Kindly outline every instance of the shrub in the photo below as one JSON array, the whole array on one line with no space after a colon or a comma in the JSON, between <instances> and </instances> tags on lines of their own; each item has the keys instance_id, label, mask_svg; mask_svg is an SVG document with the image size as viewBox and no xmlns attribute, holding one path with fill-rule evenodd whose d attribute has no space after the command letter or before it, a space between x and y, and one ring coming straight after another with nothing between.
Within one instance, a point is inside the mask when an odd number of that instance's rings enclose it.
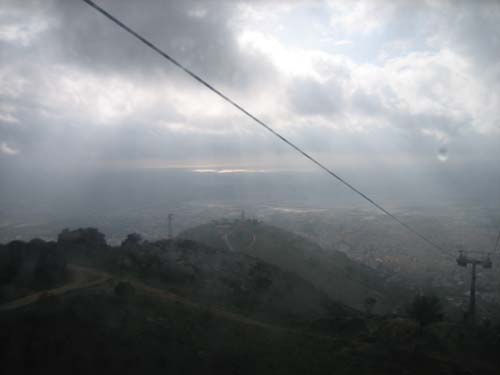
<instances>
[{"instance_id":1,"label":"shrub","mask_svg":"<svg viewBox=\"0 0 500 375\"><path fill-rule=\"evenodd\" d=\"M122 247L127 246L136 246L142 244L144 241L141 235L137 233L130 233L132 234L128 234L126 238L121 244Z\"/></svg>"},{"instance_id":2,"label":"shrub","mask_svg":"<svg viewBox=\"0 0 500 375\"><path fill-rule=\"evenodd\" d=\"M443 320L442 306L440 301L438 297L434 296L416 295L410 305L408 306L407 311L409 316L418 322L421 328L432 323L437 322Z\"/></svg>"}]
</instances>

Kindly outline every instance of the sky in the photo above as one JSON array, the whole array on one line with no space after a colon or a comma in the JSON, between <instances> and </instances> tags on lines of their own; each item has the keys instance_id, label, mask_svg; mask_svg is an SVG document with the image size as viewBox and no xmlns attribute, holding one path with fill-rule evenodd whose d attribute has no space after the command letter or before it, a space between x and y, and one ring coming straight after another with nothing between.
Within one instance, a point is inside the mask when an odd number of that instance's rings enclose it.
<instances>
[{"instance_id":1,"label":"sky","mask_svg":"<svg viewBox=\"0 0 500 375\"><path fill-rule=\"evenodd\" d=\"M420 169L432 167L483 165L496 166L500 160L500 1L298 1L169 1L95 0L99 5L130 26L285 136L332 168L382 168L396 165ZM12 171L27 165L61 169L96 168L191 168L198 171L228 171L307 168L308 164L295 152L171 64L128 35L81 0L0 0L0 169Z\"/></svg>"}]
</instances>

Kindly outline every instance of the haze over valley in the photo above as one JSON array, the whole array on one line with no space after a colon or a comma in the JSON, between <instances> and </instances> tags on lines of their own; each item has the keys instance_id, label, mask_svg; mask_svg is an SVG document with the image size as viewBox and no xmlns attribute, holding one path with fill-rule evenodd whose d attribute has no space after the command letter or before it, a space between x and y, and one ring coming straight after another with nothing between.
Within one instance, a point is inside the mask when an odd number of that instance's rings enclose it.
<instances>
[{"instance_id":1,"label":"haze over valley","mask_svg":"<svg viewBox=\"0 0 500 375\"><path fill-rule=\"evenodd\" d=\"M408 0L313 1L181 0L3 0L0 4L0 362L5 373L42 374L372 374L498 374L500 367L500 152L500 4L494 1Z\"/></svg>"}]
</instances>

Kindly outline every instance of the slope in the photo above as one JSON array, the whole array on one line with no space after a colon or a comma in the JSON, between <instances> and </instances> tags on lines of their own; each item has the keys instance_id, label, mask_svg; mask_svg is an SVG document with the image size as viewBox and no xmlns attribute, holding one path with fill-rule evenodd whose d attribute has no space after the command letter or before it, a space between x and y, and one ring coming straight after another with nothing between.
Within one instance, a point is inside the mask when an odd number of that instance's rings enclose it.
<instances>
[{"instance_id":1,"label":"slope","mask_svg":"<svg viewBox=\"0 0 500 375\"><path fill-rule=\"evenodd\" d=\"M277 321L310 320L357 315L353 310L339 303L335 303L323 292L293 273L284 271L273 265L242 253L231 252L210 247L194 241L178 239L158 241L107 249L105 265L108 269L119 274L142 279L151 285L166 288L199 303L224 306L256 318Z\"/></svg>"},{"instance_id":2,"label":"slope","mask_svg":"<svg viewBox=\"0 0 500 375\"><path fill-rule=\"evenodd\" d=\"M370 297L376 299L375 312L386 312L392 310L395 305L390 296L390 292L386 290L383 279L372 269L350 259L344 254L335 250L326 251L314 243L302 237L278 228L253 220L238 220L232 221L224 220L213 222L189 229L181 233L178 237L190 239L218 248L224 248L232 251L244 253L275 265L285 270L293 272L325 292L334 300L339 301L353 308L360 310L364 308L365 302Z\"/></svg>"}]
</instances>

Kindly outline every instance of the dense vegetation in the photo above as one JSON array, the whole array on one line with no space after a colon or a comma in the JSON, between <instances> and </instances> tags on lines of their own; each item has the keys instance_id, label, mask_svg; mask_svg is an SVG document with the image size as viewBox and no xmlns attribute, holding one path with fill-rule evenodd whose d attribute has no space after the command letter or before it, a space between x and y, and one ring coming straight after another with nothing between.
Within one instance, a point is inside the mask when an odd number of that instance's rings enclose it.
<instances>
[{"instance_id":1,"label":"dense vegetation","mask_svg":"<svg viewBox=\"0 0 500 375\"><path fill-rule=\"evenodd\" d=\"M31 241L27 243L15 241L0 248L3 287L19 288L28 284L32 291L41 291L65 284L76 277L67 274L80 264L104 279L92 286L80 284L64 293L50 292L40 294L38 301L14 308L0 309L0 362L5 373L82 373L124 374L128 373L223 374L495 374L500 367L496 353L500 348L500 328L493 323L473 327L447 321L437 298L417 295L404 314L383 316L357 311L329 299L327 295L299 277L270 264L244 254L216 249L191 240L168 240L149 242L134 234L128 236L119 247L108 246L103 235L93 228L62 232L57 242ZM368 311L375 301L366 300Z\"/></svg>"},{"instance_id":2,"label":"dense vegetation","mask_svg":"<svg viewBox=\"0 0 500 375\"><path fill-rule=\"evenodd\" d=\"M55 242L46 242L37 238L29 242L17 241L13 241L6 245L0 245L0 302L4 302L10 300L21 297L28 294L33 291L41 290L54 287L62 284L67 280L66 255Z\"/></svg>"},{"instance_id":3,"label":"dense vegetation","mask_svg":"<svg viewBox=\"0 0 500 375\"><path fill-rule=\"evenodd\" d=\"M360 263L349 259L344 253L334 250L326 251L316 244L302 237L276 227L252 220L238 220L229 222L213 222L189 229L181 233L180 237L194 240L218 248L227 248L231 245L231 250L249 255L263 260L284 269L295 273L326 293L330 298L340 301L353 308L360 310L367 309L366 301L373 301L368 310L387 313L395 309L399 305L397 300L401 293L397 286L392 285L388 286L384 283L384 279L374 270Z\"/></svg>"}]
</instances>

